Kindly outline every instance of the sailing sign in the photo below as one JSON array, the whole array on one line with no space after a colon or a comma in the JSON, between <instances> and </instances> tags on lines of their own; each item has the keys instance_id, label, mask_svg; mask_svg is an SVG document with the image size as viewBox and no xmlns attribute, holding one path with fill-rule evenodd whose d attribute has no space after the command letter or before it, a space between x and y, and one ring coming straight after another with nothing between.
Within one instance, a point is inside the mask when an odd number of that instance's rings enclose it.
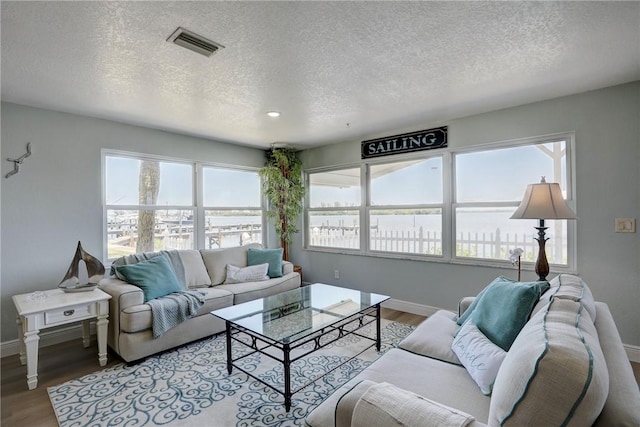
<instances>
[{"instance_id":1,"label":"sailing sign","mask_svg":"<svg viewBox=\"0 0 640 427\"><path fill-rule=\"evenodd\" d=\"M370 140L362 141L361 146L361 158L365 159L385 156L447 147L447 126L398 135Z\"/></svg>"}]
</instances>

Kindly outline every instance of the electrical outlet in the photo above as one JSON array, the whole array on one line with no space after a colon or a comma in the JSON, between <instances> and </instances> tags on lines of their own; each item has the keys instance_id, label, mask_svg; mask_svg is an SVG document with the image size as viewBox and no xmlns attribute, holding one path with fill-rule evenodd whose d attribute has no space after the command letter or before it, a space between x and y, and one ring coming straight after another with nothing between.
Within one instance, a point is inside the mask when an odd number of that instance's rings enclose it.
<instances>
[{"instance_id":1,"label":"electrical outlet","mask_svg":"<svg viewBox=\"0 0 640 427\"><path fill-rule=\"evenodd\" d=\"M339 271L340 270L335 270L334 273L334 277L335 279L339 279L340 278Z\"/></svg>"}]
</instances>

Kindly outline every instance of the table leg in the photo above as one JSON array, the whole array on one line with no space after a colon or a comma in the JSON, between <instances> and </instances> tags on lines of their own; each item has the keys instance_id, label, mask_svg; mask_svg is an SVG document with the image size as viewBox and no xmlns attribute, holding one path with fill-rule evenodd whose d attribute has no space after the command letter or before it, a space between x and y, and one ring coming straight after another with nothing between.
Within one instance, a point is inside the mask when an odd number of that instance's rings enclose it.
<instances>
[{"instance_id":1,"label":"table leg","mask_svg":"<svg viewBox=\"0 0 640 427\"><path fill-rule=\"evenodd\" d=\"M84 348L88 348L90 345L90 320L84 320L80 323L82 323L82 340Z\"/></svg>"},{"instance_id":2,"label":"table leg","mask_svg":"<svg viewBox=\"0 0 640 427\"><path fill-rule=\"evenodd\" d=\"M98 357L100 366L105 366L108 360L107 353L107 345L108 323L108 314L102 314L97 316L96 329L97 334L98 350Z\"/></svg>"},{"instance_id":3,"label":"table leg","mask_svg":"<svg viewBox=\"0 0 640 427\"><path fill-rule=\"evenodd\" d=\"M39 330L32 331L24 332L24 344L26 348L27 376L27 381L28 389L32 390L37 387L38 379L37 366L38 368L38 356L39 334Z\"/></svg>"},{"instance_id":4,"label":"table leg","mask_svg":"<svg viewBox=\"0 0 640 427\"><path fill-rule=\"evenodd\" d=\"M376 305L376 350L380 352L381 346L381 309L380 304Z\"/></svg>"},{"instance_id":5,"label":"table leg","mask_svg":"<svg viewBox=\"0 0 640 427\"><path fill-rule=\"evenodd\" d=\"M16 321L18 329L19 353L21 365L25 365L27 362L26 353L26 349L24 340L24 336L25 332L23 326L23 321L21 316L17 316Z\"/></svg>"},{"instance_id":6,"label":"table leg","mask_svg":"<svg viewBox=\"0 0 640 427\"><path fill-rule=\"evenodd\" d=\"M285 406L286 413L290 411L292 400L291 386L290 367L291 363L290 358L290 348L289 344L284 344L283 348L284 356L284 361L283 359L284 367L284 384L285 388L284 392Z\"/></svg>"},{"instance_id":7,"label":"table leg","mask_svg":"<svg viewBox=\"0 0 640 427\"><path fill-rule=\"evenodd\" d=\"M229 321L226 321L226 341L227 363L227 368L228 374L232 374L232 361L231 340L231 325Z\"/></svg>"}]
</instances>

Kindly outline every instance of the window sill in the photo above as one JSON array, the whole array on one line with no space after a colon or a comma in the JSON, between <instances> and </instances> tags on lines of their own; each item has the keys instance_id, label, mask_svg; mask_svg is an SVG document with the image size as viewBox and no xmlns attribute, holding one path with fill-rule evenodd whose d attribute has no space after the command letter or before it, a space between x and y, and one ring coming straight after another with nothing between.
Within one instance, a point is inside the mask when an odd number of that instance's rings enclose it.
<instances>
[{"instance_id":1,"label":"window sill","mask_svg":"<svg viewBox=\"0 0 640 427\"><path fill-rule=\"evenodd\" d=\"M365 257L428 262L456 265L493 268L509 269L518 270L509 261L505 261L465 258L460 258L450 259L443 256L421 256L412 254L404 253L372 252L362 252L354 250L335 248L330 248L313 247L309 248L303 248L304 252L326 253L340 255L349 255ZM550 264L550 274L578 274L577 270L563 265ZM534 272L536 266L532 263L526 263L521 266L521 271Z\"/></svg>"}]
</instances>

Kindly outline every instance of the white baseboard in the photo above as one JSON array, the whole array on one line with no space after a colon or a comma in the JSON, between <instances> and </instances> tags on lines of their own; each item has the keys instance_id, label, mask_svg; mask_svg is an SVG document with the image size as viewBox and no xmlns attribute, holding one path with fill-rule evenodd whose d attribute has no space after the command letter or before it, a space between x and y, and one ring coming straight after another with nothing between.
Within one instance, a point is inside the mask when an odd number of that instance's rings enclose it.
<instances>
[{"instance_id":1,"label":"white baseboard","mask_svg":"<svg viewBox=\"0 0 640 427\"><path fill-rule=\"evenodd\" d=\"M418 315L425 316L429 316L441 309L439 308L415 303L411 302L403 301L395 299L390 299L383 303L382 307L396 310Z\"/></svg>"},{"instance_id":2,"label":"white baseboard","mask_svg":"<svg viewBox=\"0 0 640 427\"><path fill-rule=\"evenodd\" d=\"M39 347L45 347L63 342L75 340L81 341L82 337L82 332L81 323L50 331L44 331L40 333L40 338ZM6 342L0 343L0 358L19 354L19 339L15 339ZM95 336L95 324L91 323L90 333Z\"/></svg>"},{"instance_id":3,"label":"white baseboard","mask_svg":"<svg viewBox=\"0 0 640 427\"><path fill-rule=\"evenodd\" d=\"M638 346L623 344L627 355L629 359L631 362L640 363L640 346Z\"/></svg>"},{"instance_id":4,"label":"white baseboard","mask_svg":"<svg viewBox=\"0 0 640 427\"><path fill-rule=\"evenodd\" d=\"M51 331L46 331L41 333L39 346L44 347L76 339L81 340L82 332L81 325L74 325ZM441 308L404 301L394 299L390 299L382 304L383 307L423 316L430 316ZM0 343L0 358L19 354L19 342L17 338L6 342ZM628 358L631 362L640 363L640 346L623 344ZM95 324L91 322L91 334L95 336Z\"/></svg>"}]
</instances>

